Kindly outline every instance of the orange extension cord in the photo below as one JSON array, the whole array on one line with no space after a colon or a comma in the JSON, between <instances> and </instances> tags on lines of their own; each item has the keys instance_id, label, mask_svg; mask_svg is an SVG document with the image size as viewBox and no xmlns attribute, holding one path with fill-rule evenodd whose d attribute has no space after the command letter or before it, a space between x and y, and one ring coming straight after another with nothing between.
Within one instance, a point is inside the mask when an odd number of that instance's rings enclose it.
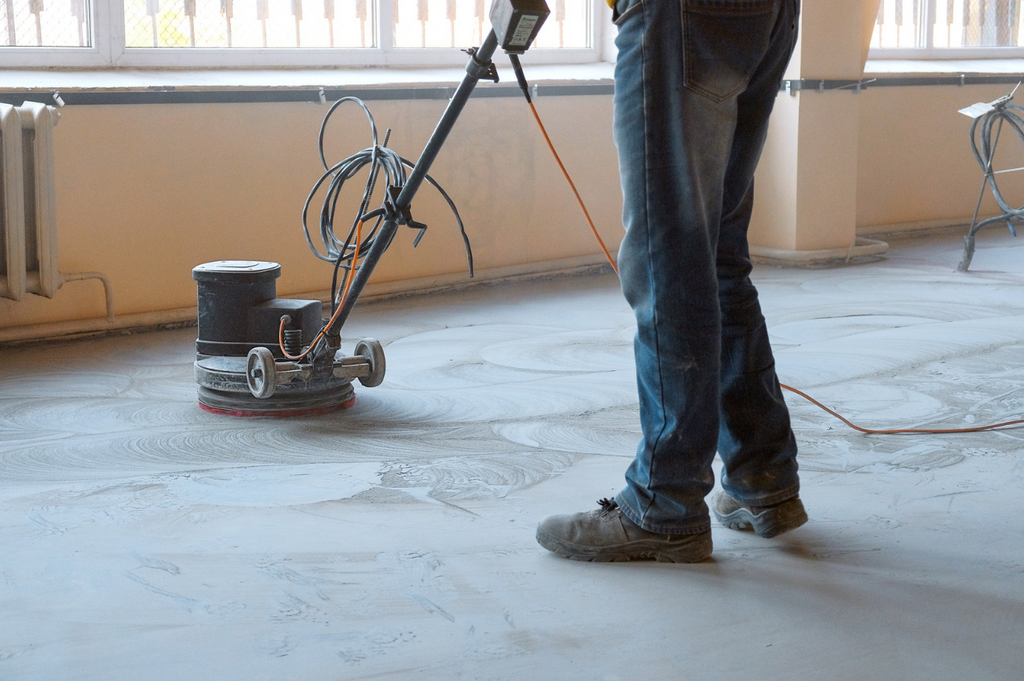
<instances>
[{"instance_id":1,"label":"orange extension cord","mask_svg":"<svg viewBox=\"0 0 1024 681\"><path fill-rule=\"evenodd\" d=\"M605 244L601 238L587 209L575 185L560 158L554 146L549 137L533 102L528 99L528 103L539 126L544 138L558 165L562 171L572 190L586 218L594 236L598 242L603 252L614 271L618 275L618 269Z\"/></svg>"},{"instance_id":2,"label":"orange extension cord","mask_svg":"<svg viewBox=\"0 0 1024 681\"><path fill-rule=\"evenodd\" d=\"M803 398L838 419L851 428L865 434L947 434L972 433L999 429L1017 425L1024 424L1024 419L1010 421L989 425L965 428L943 429L874 429L864 428L856 425L835 411L800 390L781 383L781 387ZM536 108L528 96L527 100L544 138L577 199L590 226L593 233L612 268L618 273L617 267L603 241L600 237L592 220L573 182L552 143L540 118Z\"/></svg>"}]
</instances>

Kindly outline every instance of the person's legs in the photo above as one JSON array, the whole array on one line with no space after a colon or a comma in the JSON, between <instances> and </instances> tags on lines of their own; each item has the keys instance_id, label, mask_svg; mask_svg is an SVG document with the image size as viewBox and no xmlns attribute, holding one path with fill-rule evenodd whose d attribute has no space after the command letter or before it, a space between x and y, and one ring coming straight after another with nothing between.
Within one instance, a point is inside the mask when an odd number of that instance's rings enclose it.
<instances>
[{"instance_id":1,"label":"person's legs","mask_svg":"<svg viewBox=\"0 0 1024 681\"><path fill-rule=\"evenodd\" d=\"M746 236L752 202L752 176L766 133L767 119L795 39L798 0L619 0L614 133L620 161L626 233L618 255L623 291L638 320L635 352L643 439L626 474L627 485L614 501L602 500L602 510L544 519L537 530L538 542L562 556L587 560L618 560L647 557L684 562L700 560L711 553L710 522L705 497L713 485L712 461L717 448L724 451L726 485L740 508L726 522L733 527L748 521L749 502L790 504L797 491L794 444L750 270Z\"/></svg>"},{"instance_id":2,"label":"person's legs","mask_svg":"<svg viewBox=\"0 0 1024 681\"><path fill-rule=\"evenodd\" d=\"M788 417L774 378L774 365L756 295L750 282L746 240L752 197L750 187L771 107L795 37L796 0L646 0L637 4L622 0L616 73L615 128L624 196L625 237L618 253L623 292L636 313L638 328L635 346L643 439L626 475L627 485L616 500L624 515L646 530L674 534L701 533L711 527L704 498L713 486L711 462L719 445L726 448L725 460L738 462L733 473L774 470L773 457L795 462ZM793 477L762 487L768 473L742 491L769 497L795 495L795 467ZM747 94L754 84L760 89L756 98ZM780 420L763 429L768 417Z\"/></svg>"}]
</instances>

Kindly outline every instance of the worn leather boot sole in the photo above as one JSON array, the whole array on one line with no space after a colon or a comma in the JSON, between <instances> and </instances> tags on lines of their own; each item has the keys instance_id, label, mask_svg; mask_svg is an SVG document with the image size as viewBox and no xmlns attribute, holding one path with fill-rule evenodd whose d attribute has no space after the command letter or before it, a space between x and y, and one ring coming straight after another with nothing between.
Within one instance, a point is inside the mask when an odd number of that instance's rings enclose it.
<instances>
[{"instance_id":1,"label":"worn leather boot sole","mask_svg":"<svg viewBox=\"0 0 1024 681\"><path fill-rule=\"evenodd\" d=\"M548 517L539 523L535 537L541 546L557 555L573 560L597 562L615 562L635 560L652 560L675 563L695 563L705 559L712 554L712 539L710 530L701 533L688 535L661 534L644 530L624 516L614 500L601 499L600 510Z\"/></svg>"},{"instance_id":2,"label":"worn leather boot sole","mask_svg":"<svg viewBox=\"0 0 1024 681\"><path fill-rule=\"evenodd\" d=\"M599 547L581 546L567 542L546 534L542 529L538 528L536 539L541 546L559 556L573 560L592 562L621 562L637 560L651 560L668 563L696 563L707 559L712 553L712 543L710 531L701 534L676 537L669 539L654 539L638 540L614 546Z\"/></svg>"},{"instance_id":3,"label":"worn leather boot sole","mask_svg":"<svg viewBox=\"0 0 1024 681\"><path fill-rule=\"evenodd\" d=\"M712 503L712 509L719 522L728 528L740 530L751 529L758 535L765 538L770 538L799 527L807 522L808 517L800 498L796 497L772 506L762 507L751 507L743 505L726 493L720 491Z\"/></svg>"}]
</instances>

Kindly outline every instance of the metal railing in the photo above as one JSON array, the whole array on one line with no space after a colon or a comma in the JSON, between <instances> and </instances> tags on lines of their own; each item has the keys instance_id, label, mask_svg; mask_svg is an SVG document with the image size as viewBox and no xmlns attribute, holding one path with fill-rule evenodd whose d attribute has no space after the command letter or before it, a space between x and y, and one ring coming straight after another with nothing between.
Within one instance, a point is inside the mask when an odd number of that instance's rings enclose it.
<instances>
[{"instance_id":1,"label":"metal railing","mask_svg":"<svg viewBox=\"0 0 1024 681\"><path fill-rule=\"evenodd\" d=\"M1 0L0 5L0 26L2 30L0 37L0 46L90 47L91 43L90 16L90 0L66 0L62 2L38 0Z\"/></svg>"},{"instance_id":2,"label":"metal railing","mask_svg":"<svg viewBox=\"0 0 1024 681\"><path fill-rule=\"evenodd\" d=\"M878 48L928 48L1021 47L1024 34L1022 25L1021 0L882 0L871 45Z\"/></svg>"},{"instance_id":3,"label":"metal railing","mask_svg":"<svg viewBox=\"0 0 1024 681\"><path fill-rule=\"evenodd\" d=\"M324 0L123 0L125 48L375 48L384 42L395 48L423 48L468 47L479 44L490 29L487 0ZM91 47L92 0L0 0L0 46L37 47ZM535 44L542 48L589 48L592 0L551 0L552 15ZM378 26L390 25L393 29L383 42Z\"/></svg>"},{"instance_id":4,"label":"metal railing","mask_svg":"<svg viewBox=\"0 0 1024 681\"><path fill-rule=\"evenodd\" d=\"M372 18L368 0L164 0L125 0L125 46L129 48L227 48L238 47L253 48L286 47L323 48L336 47L373 47Z\"/></svg>"}]
</instances>

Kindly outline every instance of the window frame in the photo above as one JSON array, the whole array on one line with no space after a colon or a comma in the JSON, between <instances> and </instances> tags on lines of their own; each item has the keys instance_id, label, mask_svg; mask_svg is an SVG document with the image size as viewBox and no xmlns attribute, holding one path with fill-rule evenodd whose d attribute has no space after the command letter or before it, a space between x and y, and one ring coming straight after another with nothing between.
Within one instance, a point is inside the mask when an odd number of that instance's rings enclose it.
<instances>
[{"instance_id":1,"label":"window frame","mask_svg":"<svg viewBox=\"0 0 1024 681\"><path fill-rule=\"evenodd\" d=\"M1024 57L1024 47L937 47L933 45L933 31L924 29L923 34L926 43L925 47L869 47L868 60L971 60L994 59L1011 59ZM923 24L928 27L934 24L937 13L936 0L923 0Z\"/></svg>"},{"instance_id":2,"label":"window frame","mask_svg":"<svg viewBox=\"0 0 1024 681\"><path fill-rule=\"evenodd\" d=\"M377 0L374 12L379 15L375 28L377 48L126 48L123 0L91 0L91 47L0 47L0 62L7 68L96 69L113 68L230 69L302 68L411 67L438 67L461 66L467 61L465 51L457 48L394 48L392 32L379 29L392 24L393 6L391 2ZM534 48L529 51L530 61L537 64L583 64L601 61L605 26L603 9L605 0L589 0L591 4L590 26L591 48Z\"/></svg>"}]
</instances>

